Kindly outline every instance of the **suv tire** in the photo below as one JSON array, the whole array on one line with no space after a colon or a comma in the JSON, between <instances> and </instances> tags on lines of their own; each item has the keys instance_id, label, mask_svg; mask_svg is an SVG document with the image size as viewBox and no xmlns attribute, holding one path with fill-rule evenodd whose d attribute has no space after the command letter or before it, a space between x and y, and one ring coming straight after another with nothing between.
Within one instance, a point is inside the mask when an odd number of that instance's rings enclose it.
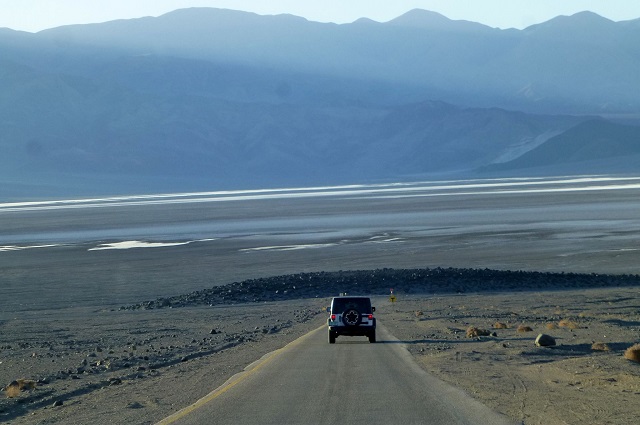
<instances>
[{"instance_id":1,"label":"suv tire","mask_svg":"<svg viewBox=\"0 0 640 425\"><path fill-rule=\"evenodd\" d=\"M345 311L342 317L344 322L346 326L357 326L359 325L361 320L361 316L359 312L358 311L354 309L350 309L350 310Z\"/></svg>"},{"instance_id":2,"label":"suv tire","mask_svg":"<svg viewBox=\"0 0 640 425\"><path fill-rule=\"evenodd\" d=\"M334 344L336 340L336 334L330 330L328 332L328 341L330 344Z\"/></svg>"},{"instance_id":3,"label":"suv tire","mask_svg":"<svg viewBox=\"0 0 640 425\"><path fill-rule=\"evenodd\" d=\"M375 329L373 332L369 333L368 338L370 343L375 343L376 341L376 336Z\"/></svg>"}]
</instances>

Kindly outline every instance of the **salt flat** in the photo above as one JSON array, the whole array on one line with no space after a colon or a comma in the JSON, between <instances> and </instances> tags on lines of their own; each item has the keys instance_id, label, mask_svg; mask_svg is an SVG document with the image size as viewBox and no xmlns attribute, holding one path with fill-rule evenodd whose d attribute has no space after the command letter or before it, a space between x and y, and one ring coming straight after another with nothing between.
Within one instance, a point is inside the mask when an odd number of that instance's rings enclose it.
<instances>
[{"instance_id":1,"label":"salt flat","mask_svg":"<svg viewBox=\"0 0 640 425\"><path fill-rule=\"evenodd\" d=\"M79 303L86 305L118 304L177 294L246 279L301 272L388 268L449 267L604 273L637 273L638 236L640 232L640 178L598 176L573 178L432 182L324 188L136 196L85 200L39 201L24 205L0 204L0 284L5 294L0 300L0 311L62 307ZM106 247L131 248L117 251Z\"/></svg>"}]
</instances>

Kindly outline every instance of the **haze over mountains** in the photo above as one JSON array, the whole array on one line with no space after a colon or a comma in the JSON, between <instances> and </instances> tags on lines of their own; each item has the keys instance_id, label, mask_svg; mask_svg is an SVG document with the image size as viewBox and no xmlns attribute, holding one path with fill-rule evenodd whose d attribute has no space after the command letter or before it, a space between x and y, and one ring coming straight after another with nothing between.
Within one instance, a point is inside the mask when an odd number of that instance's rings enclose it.
<instances>
[{"instance_id":1,"label":"haze over mountains","mask_svg":"<svg viewBox=\"0 0 640 425\"><path fill-rule=\"evenodd\" d=\"M636 173L640 167L640 21L613 22L587 11L520 30L501 30L466 21L452 21L433 12L415 10L384 24L364 19L345 25L315 23L291 15L265 16L220 9L183 9L158 17L55 28L34 34L0 28L0 200L20 197L314 185L425 178L432 176L604 173Z\"/></svg>"}]
</instances>

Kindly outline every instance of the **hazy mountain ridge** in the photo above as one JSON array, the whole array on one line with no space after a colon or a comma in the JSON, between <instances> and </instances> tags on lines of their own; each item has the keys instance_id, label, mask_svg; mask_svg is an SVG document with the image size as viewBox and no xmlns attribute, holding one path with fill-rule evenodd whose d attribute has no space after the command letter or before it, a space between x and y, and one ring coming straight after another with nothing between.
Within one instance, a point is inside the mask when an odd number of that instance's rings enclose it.
<instances>
[{"instance_id":1,"label":"hazy mountain ridge","mask_svg":"<svg viewBox=\"0 0 640 425\"><path fill-rule=\"evenodd\" d=\"M175 11L160 17L115 21L102 24L67 26L30 34L30 43L41 43L47 47L33 52L31 63L69 73L82 72L86 57L100 65L99 51L114 60L126 56L153 55L210 61L289 73L325 75L337 79L357 79L379 83L407 85L416 96L410 102L433 98L457 104L485 107L498 107L545 113L588 113L637 111L640 101L635 94L640 92L640 81L636 76L640 63L640 21L613 22L588 12L568 17L562 17L522 30L500 30L469 22L453 21L432 12L414 10L387 23L361 22L340 25L317 23L289 15L261 16L250 13L216 9L196 8ZM601 80L608 76L606 85Z\"/></svg>"},{"instance_id":2,"label":"hazy mountain ridge","mask_svg":"<svg viewBox=\"0 0 640 425\"><path fill-rule=\"evenodd\" d=\"M500 30L469 22L453 21L432 12L415 10L386 23L369 22L338 25L312 22L289 15L264 16L228 10L196 8L175 11L157 18L116 21L110 23L62 27L37 33L39 38L60 44L94 46L123 49L130 54L154 54L237 63L247 65L325 74L340 78L358 77L362 79L409 83L427 99L438 93L438 99L459 104L487 107L495 106L541 112L581 113L637 110L640 102L632 93L640 93L640 83L635 75L640 66L640 26L633 21L615 23L592 13L580 13L570 17L562 17L522 30ZM537 97L517 96L527 87L535 87ZM601 77L615 71L615 76L602 88ZM544 105L539 105L540 98L544 99Z\"/></svg>"},{"instance_id":3,"label":"hazy mountain ridge","mask_svg":"<svg viewBox=\"0 0 640 425\"><path fill-rule=\"evenodd\" d=\"M0 181L9 182L0 196L17 196L17 181L27 195L40 184L44 195L53 186L114 193L126 191L161 191L173 183L171 190L340 183L410 178L438 173L468 173L477 168L494 172L546 165L526 158L536 152L552 151L564 132L593 117L574 115L581 111L635 112L640 104L640 81L635 73L640 67L640 20L615 23L590 13L562 17L521 31L496 29L465 21L453 21L433 12L415 10L385 24L364 19L345 25L315 23L289 15L268 16L218 9L183 9L164 16L58 28L34 34L0 29ZM604 139L613 155L626 156L628 143L617 127L602 127L603 131L611 130L613 139ZM583 150L579 141L559 149ZM544 114L513 112L508 109L540 111Z\"/></svg>"}]
</instances>

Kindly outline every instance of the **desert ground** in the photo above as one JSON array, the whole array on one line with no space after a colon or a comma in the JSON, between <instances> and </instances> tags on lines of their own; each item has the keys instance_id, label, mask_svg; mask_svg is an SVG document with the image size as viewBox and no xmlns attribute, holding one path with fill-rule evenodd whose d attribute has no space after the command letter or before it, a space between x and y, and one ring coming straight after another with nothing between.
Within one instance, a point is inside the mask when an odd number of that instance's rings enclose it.
<instances>
[{"instance_id":1,"label":"desert ground","mask_svg":"<svg viewBox=\"0 0 640 425\"><path fill-rule=\"evenodd\" d=\"M640 338L640 308L637 288L605 289L483 294L452 296L410 297L383 309L382 319L394 335L404 342L421 366L444 381L461 388L490 407L526 424L627 424L635 422L640 412L638 405L640 394L640 365L625 359L622 353ZM534 342L538 334L549 334L557 340L555 347L537 347ZM465 331L473 326L490 331L494 336L468 338ZM532 331L518 332L519 326L528 326ZM493 328L498 322L507 326L503 329Z\"/></svg>"},{"instance_id":2,"label":"desert ground","mask_svg":"<svg viewBox=\"0 0 640 425\"><path fill-rule=\"evenodd\" d=\"M0 210L0 388L0 421L15 424L153 423L204 396L256 360L326 322L325 306L334 292L369 293L375 298L377 320L401 341L427 371L464 390L492 408L526 424L632 424L640 413L640 364L624 359L624 350L640 341L639 269L640 209L636 187L613 190L464 194L399 198L362 197L262 200L44 210ZM447 279L432 285L428 271L419 282L409 285L409 270L446 270ZM540 332L556 338L554 347L538 347L533 343ZM489 331L487 336L466 337L470 326ZM387 291L394 286L398 302L390 303ZM306 277L315 279L313 287L302 284ZM532 331L518 332L519 325L529 326ZM215 298L202 291L215 288ZM316 282L326 279L326 290Z\"/></svg>"}]
</instances>

